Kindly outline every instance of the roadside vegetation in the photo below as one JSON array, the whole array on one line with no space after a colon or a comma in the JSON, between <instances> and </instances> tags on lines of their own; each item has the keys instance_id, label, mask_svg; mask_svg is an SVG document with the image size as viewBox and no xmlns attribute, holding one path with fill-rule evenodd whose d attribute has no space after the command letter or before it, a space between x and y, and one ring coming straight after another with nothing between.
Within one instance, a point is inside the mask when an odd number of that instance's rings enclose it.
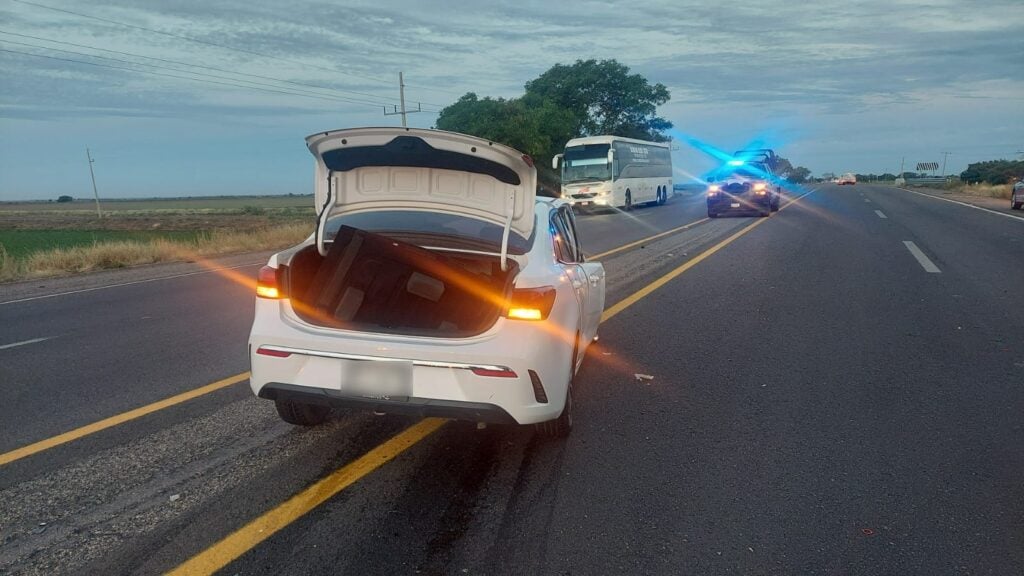
<instances>
[{"instance_id":1,"label":"roadside vegetation","mask_svg":"<svg viewBox=\"0 0 1024 576\"><path fill-rule=\"evenodd\" d=\"M299 242L312 231L312 202L309 196L296 197L160 199L103 202L103 217L97 217L94 203L83 201L0 203L0 282L45 277L162 262L188 261L235 253L281 249Z\"/></svg>"},{"instance_id":2,"label":"roadside vegetation","mask_svg":"<svg viewBox=\"0 0 1024 576\"><path fill-rule=\"evenodd\" d=\"M1012 192L1012 184L1000 184L996 185L983 182L976 183L954 182L947 185L945 189L951 192L981 197L995 198L1009 200Z\"/></svg>"}]
</instances>

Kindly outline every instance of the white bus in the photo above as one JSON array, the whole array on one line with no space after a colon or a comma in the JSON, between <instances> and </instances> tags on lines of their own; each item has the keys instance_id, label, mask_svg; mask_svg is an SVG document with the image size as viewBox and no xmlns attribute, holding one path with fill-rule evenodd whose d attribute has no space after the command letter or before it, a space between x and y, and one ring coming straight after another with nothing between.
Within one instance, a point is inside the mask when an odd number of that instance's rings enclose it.
<instances>
[{"instance_id":1,"label":"white bus","mask_svg":"<svg viewBox=\"0 0 1024 576\"><path fill-rule=\"evenodd\" d=\"M551 165L555 170L562 166L562 182L561 197L574 205L592 205L618 207L628 210L640 203L664 204L673 185L670 144L645 141L614 136L592 136L573 139L566 144L564 153L555 156Z\"/></svg>"}]
</instances>

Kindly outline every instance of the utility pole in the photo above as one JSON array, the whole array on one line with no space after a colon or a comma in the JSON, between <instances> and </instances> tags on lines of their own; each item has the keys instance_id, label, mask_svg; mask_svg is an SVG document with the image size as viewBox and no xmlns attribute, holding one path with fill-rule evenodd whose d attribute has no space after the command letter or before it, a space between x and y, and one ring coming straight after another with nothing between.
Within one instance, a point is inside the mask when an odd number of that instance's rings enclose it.
<instances>
[{"instance_id":1,"label":"utility pole","mask_svg":"<svg viewBox=\"0 0 1024 576\"><path fill-rule=\"evenodd\" d=\"M407 114L421 112L421 104L417 102L417 110L407 110L406 107L404 93L404 84L403 73L399 71L400 103L401 109L399 111L398 107L393 105L393 111L390 113L385 105L384 110L384 115L387 116L400 114L402 118L402 126L407 127Z\"/></svg>"},{"instance_id":2,"label":"utility pole","mask_svg":"<svg viewBox=\"0 0 1024 576\"><path fill-rule=\"evenodd\" d=\"M86 149L87 153L87 157L89 165L90 173L96 206L97 214L97 218L102 218L102 216L95 179L93 168L94 161L91 156L88 146Z\"/></svg>"},{"instance_id":3,"label":"utility pole","mask_svg":"<svg viewBox=\"0 0 1024 576\"><path fill-rule=\"evenodd\" d=\"M901 160L900 171L898 177L900 178L904 178L904 167L905 157L902 157Z\"/></svg>"},{"instance_id":4,"label":"utility pole","mask_svg":"<svg viewBox=\"0 0 1024 576\"><path fill-rule=\"evenodd\" d=\"M944 156L942 172L942 177L945 177L946 173L946 165L947 159L951 152L942 152L943 156Z\"/></svg>"}]
</instances>

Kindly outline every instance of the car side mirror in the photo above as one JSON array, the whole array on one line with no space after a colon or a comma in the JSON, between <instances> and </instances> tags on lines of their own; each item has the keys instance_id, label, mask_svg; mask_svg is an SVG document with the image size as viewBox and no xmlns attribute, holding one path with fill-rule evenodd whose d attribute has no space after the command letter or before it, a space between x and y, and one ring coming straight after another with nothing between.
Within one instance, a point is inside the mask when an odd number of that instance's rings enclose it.
<instances>
[{"instance_id":1,"label":"car side mirror","mask_svg":"<svg viewBox=\"0 0 1024 576\"><path fill-rule=\"evenodd\" d=\"M558 170L560 162L563 157L563 154L558 154L552 157L552 169Z\"/></svg>"}]
</instances>

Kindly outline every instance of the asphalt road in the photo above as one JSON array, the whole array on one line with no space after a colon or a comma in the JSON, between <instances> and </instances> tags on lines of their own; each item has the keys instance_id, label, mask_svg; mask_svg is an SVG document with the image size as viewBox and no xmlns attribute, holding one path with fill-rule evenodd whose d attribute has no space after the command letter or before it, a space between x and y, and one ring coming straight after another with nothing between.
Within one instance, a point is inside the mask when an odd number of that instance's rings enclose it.
<instances>
[{"instance_id":1,"label":"asphalt road","mask_svg":"<svg viewBox=\"0 0 1024 576\"><path fill-rule=\"evenodd\" d=\"M602 324L600 346L593 347L578 377L576 428L566 442L541 442L528 430L449 423L225 565L223 574L1021 574L1024 567L1024 222L891 188L825 186L745 232L758 218L735 217L708 221L606 257L610 306L696 258L695 265ZM170 570L414 424L415 420L346 413L311 431L280 423L271 403L251 398L245 381L0 467L0 573L151 574ZM250 287L221 274L209 273L0 305L0 382L8 396L0 407L0 454L246 370L245 341L253 307ZM700 198L680 197L663 207L578 218L586 251L592 255L704 218Z\"/></svg>"}]
</instances>

